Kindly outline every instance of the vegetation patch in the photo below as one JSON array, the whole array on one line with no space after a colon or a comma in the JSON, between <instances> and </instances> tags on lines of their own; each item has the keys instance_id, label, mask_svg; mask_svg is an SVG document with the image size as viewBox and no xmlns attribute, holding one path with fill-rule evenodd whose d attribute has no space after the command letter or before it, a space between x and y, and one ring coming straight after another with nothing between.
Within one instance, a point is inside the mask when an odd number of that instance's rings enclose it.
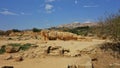
<instances>
[{"instance_id":1,"label":"vegetation patch","mask_svg":"<svg viewBox=\"0 0 120 68\"><path fill-rule=\"evenodd\" d=\"M0 54L6 53L5 52L5 46L2 46L0 49Z\"/></svg>"},{"instance_id":2,"label":"vegetation patch","mask_svg":"<svg viewBox=\"0 0 120 68\"><path fill-rule=\"evenodd\" d=\"M24 51L29 49L31 46L31 44L27 43L28 44L24 44L21 46L21 50L25 50Z\"/></svg>"},{"instance_id":3,"label":"vegetation patch","mask_svg":"<svg viewBox=\"0 0 120 68\"><path fill-rule=\"evenodd\" d=\"M31 30L34 32L40 32L41 30L42 29L34 28Z\"/></svg>"},{"instance_id":4,"label":"vegetation patch","mask_svg":"<svg viewBox=\"0 0 120 68\"><path fill-rule=\"evenodd\" d=\"M109 42L107 43L105 43L100 46L100 48L102 51L110 53L110 55L114 56L112 57L120 58L120 42L110 42L112 43Z\"/></svg>"},{"instance_id":5,"label":"vegetation patch","mask_svg":"<svg viewBox=\"0 0 120 68\"><path fill-rule=\"evenodd\" d=\"M30 48L32 44L28 43L25 44L13 43L12 44L4 45L0 47L0 54L2 54L6 52L5 48L8 46L12 46L14 50L15 49L16 50L15 48L19 48L19 51L22 50L24 51L29 49Z\"/></svg>"}]
</instances>

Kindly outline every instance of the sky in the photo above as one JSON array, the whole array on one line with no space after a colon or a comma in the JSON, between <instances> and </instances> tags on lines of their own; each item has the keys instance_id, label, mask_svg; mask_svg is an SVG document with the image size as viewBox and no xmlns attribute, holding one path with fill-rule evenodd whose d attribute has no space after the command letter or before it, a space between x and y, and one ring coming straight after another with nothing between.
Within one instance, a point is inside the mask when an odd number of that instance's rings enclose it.
<instances>
[{"instance_id":1,"label":"sky","mask_svg":"<svg viewBox=\"0 0 120 68\"><path fill-rule=\"evenodd\" d=\"M116 13L120 8L120 0L0 0L0 30L18 29L22 30L24 29L41 28L46 28L56 26L63 24L66 24L74 22L79 22L83 23L96 22L100 17L104 17L106 15L110 13Z\"/></svg>"}]
</instances>

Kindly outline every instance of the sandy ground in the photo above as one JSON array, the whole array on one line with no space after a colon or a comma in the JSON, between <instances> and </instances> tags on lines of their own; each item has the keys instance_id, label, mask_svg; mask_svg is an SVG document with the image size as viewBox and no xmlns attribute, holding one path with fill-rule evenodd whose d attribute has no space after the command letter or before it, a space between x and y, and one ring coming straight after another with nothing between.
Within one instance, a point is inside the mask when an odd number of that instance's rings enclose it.
<instances>
[{"instance_id":1,"label":"sandy ground","mask_svg":"<svg viewBox=\"0 0 120 68\"><path fill-rule=\"evenodd\" d=\"M25 61L20 62L16 62L12 60L4 60L1 58L2 56L1 54L0 57L0 66L9 65L14 66L16 68L49 68L47 67L52 68L67 68L67 65L72 63L74 61L72 60L79 59L80 59L80 62L86 61L84 60L88 61L89 61L89 59L87 60L86 59L85 57L72 58L64 57L49 57L41 58L27 59L23 60ZM59 41L61 40L53 41L49 41L46 43L42 41L38 40L34 40L20 41L14 41L10 40L8 41L0 40L0 45L2 45L10 43L31 43L36 44L42 46L46 46L44 45L49 46L61 46L67 49L69 49L73 51L74 52L76 50L81 50L90 46L92 46L103 43L105 41L103 40L94 40L90 42L80 41Z\"/></svg>"}]
</instances>

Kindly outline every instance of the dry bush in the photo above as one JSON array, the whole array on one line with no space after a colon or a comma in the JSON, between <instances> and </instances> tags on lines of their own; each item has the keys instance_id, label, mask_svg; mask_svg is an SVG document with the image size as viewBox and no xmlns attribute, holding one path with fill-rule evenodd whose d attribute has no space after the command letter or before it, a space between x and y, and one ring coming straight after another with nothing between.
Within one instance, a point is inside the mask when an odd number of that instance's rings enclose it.
<instances>
[{"instance_id":1,"label":"dry bush","mask_svg":"<svg viewBox=\"0 0 120 68\"><path fill-rule=\"evenodd\" d=\"M97 36L102 38L105 39L106 37L114 41L120 41L120 12L119 12L115 14L109 14L108 17L107 15L105 19L101 19L98 21L99 25L93 28L93 31L96 35L97 33Z\"/></svg>"}]
</instances>

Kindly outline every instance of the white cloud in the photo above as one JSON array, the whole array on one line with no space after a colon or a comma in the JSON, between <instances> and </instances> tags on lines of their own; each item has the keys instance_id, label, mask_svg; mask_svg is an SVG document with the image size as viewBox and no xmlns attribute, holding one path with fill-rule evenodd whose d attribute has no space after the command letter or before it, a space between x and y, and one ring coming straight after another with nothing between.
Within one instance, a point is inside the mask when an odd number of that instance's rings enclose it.
<instances>
[{"instance_id":1,"label":"white cloud","mask_svg":"<svg viewBox=\"0 0 120 68\"><path fill-rule=\"evenodd\" d=\"M46 4L45 7L46 12L48 13L52 13L53 12L53 8L54 6L50 4Z\"/></svg>"},{"instance_id":2,"label":"white cloud","mask_svg":"<svg viewBox=\"0 0 120 68\"><path fill-rule=\"evenodd\" d=\"M20 15L31 15L33 14L22 12L21 11Z\"/></svg>"},{"instance_id":3,"label":"white cloud","mask_svg":"<svg viewBox=\"0 0 120 68\"><path fill-rule=\"evenodd\" d=\"M56 0L46 0L46 2L54 2Z\"/></svg>"},{"instance_id":4,"label":"white cloud","mask_svg":"<svg viewBox=\"0 0 120 68\"><path fill-rule=\"evenodd\" d=\"M0 14L5 15L20 15L13 12L6 10L2 11L1 10Z\"/></svg>"},{"instance_id":5,"label":"white cloud","mask_svg":"<svg viewBox=\"0 0 120 68\"><path fill-rule=\"evenodd\" d=\"M50 4L46 4L45 7L46 10L51 10L53 7L54 6Z\"/></svg>"},{"instance_id":6,"label":"white cloud","mask_svg":"<svg viewBox=\"0 0 120 68\"><path fill-rule=\"evenodd\" d=\"M91 23L91 21L87 20L89 21L85 21L84 23Z\"/></svg>"},{"instance_id":7,"label":"white cloud","mask_svg":"<svg viewBox=\"0 0 120 68\"><path fill-rule=\"evenodd\" d=\"M85 5L82 7L89 8L94 7L98 7L98 5Z\"/></svg>"},{"instance_id":8,"label":"white cloud","mask_svg":"<svg viewBox=\"0 0 120 68\"><path fill-rule=\"evenodd\" d=\"M76 3L74 4L78 4L78 1L77 0L73 1Z\"/></svg>"}]
</instances>

